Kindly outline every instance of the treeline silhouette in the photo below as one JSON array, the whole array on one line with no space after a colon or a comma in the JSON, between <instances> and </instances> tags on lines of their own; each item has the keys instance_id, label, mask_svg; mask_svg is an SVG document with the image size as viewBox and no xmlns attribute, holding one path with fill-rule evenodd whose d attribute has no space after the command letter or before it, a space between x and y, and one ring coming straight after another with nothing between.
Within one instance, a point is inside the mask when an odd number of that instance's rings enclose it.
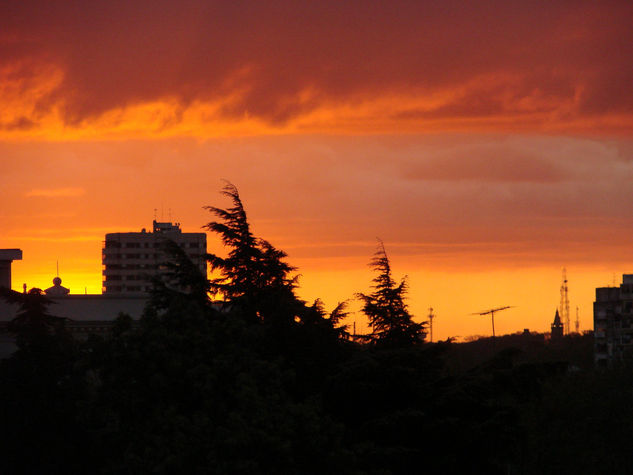
<instances>
[{"instance_id":1,"label":"treeline silhouette","mask_svg":"<svg viewBox=\"0 0 633 475\"><path fill-rule=\"evenodd\" d=\"M542 342L533 347L498 338L496 352L486 340L465 344L425 342L425 326L414 322L406 306L406 280L395 280L382 242L371 263L375 276L370 293L358 295L373 332L362 339L354 338L344 324L345 302L328 313L320 301L309 304L296 297L297 280L284 252L252 234L237 189L228 183L223 192L233 203L228 209L207 208L217 218L206 227L221 237L228 256L208 255L215 277L209 281L175 244L166 279L157 279L143 316L136 322L124 314L116 320L109 335L79 341L68 336L64 319L51 316L47 299L37 288L23 294L3 289L3 296L21 307L10 328L17 338L18 351L0 363L0 472L4 474L62 473L359 474L451 473L468 474L629 473L633 468L631 451L633 371L626 367L594 372L586 362L591 356L591 335L567 340L555 351Z\"/></svg>"}]
</instances>

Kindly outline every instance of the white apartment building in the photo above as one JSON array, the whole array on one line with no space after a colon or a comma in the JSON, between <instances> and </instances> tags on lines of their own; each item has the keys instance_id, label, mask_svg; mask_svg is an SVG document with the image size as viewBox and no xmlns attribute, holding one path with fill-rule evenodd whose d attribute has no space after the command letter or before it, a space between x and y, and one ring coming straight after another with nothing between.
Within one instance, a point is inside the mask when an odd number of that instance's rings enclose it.
<instances>
[{"instance_id":1,"label":"white apartment building","mask_svg":"<svg viewBox=\"0 0 633 475\"><path fill-rule=\"evenodd\" d=\"M151 278L164 270L164 264L169 258L165 253L165 241L171 240L180 246L206 277L207 267L205 256L207 250L205 233L183 233L180 228L180 223L158 222L154 220L152 232L148 232L144 229L140 232L114 233L108 233L105 238L102 257L103 271L103 295L143 295L151 289Z\"/></svg>"}]
</instances>

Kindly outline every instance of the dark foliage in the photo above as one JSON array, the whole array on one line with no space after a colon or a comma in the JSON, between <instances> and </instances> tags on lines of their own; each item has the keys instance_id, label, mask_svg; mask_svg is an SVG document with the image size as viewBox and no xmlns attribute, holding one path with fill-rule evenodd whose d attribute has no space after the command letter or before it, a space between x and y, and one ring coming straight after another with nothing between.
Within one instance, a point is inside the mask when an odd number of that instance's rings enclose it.
<instances>
[{"instance_id":1,"label":"dark foliage","mask_svg":"<svg viewBox=\"0 0 633 475\"><path fill-rule=\"evenodd\" d=\"M52 344L57 340L51 338L52 336L65 337L65 318L54 316L48 313L47 308L51 301L44 296L40 288L31 288L28 293L21 293L5 288L0 288L0 297L9 303L17 304L19 308L17 314L8 324L7 329L15 334L18 347L23 351L38 351L43 347Z\"/></svg>"},{"instance_id":2,"label":"dark foliage","mask_svg":"<svg viewBox=\"0 0 633 475\"><path fill-rule=\"evenodd\" d=\"M20 305L17 314L8 326L8 330L15 333L18 349L10 358L0 361L0 418L3 428L0 432L1 473L51 473L78 472L87 468L80 457L74 458L76 451L85 451L85 428L81 423L79 415L79 404L84 398L88 389L83 373L79 345L65 331L65 319L49 315L47 307L51 302L42 295L41 289L32 289L27 293L23 294L2 288L2 296L6 301Z\"/></svg>"},{"instance_id":3,"label":"dark foliage","mask_svg":"<svg viewBox=\"0 0 633 475\"><path fill-rule=\"evenodd\" d=\"M153 311L159 311L168 308L174 301L183 302L191 302L201 308L206 306L210 301L211 284L207 278L189 258L184 250L172 240L165 240L165 252L168 260L161 265L166 269L161 277L156 277L152 279L153 286L148 304L149 308Z\"/></svg>"}]
</instances>

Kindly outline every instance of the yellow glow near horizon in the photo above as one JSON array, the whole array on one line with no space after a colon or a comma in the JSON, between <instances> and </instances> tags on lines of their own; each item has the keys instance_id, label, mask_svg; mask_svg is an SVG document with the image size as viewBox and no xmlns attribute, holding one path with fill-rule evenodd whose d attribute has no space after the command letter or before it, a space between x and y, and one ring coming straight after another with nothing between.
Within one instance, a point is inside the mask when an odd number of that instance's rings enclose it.
<instances>
[{"instance_id":1,"label":"yellow glow near horizon","mask_svg":"<svg viewBox=\"0 0 633 475\"><path fill-rule=\"evenodd\" d=\"M427 321L428 307L432 307L437 317L434 321L434 339L463 338L474 335L488 336L491 332L490 318L470 314L503 305L510 305L514 307L498 314L495 319L496 330L498 335L519 332L526 328L539 332L548 332L560 299L561 269L556 267L533 267L518 269L469 271L407 268L407 261L396 257L392 262L395 278L407 274L410 287L408 303L416 321ZM360 311L360 304L354 298L355 293L370 291L371 280L374 276L366 264L369 259L339 259L322 259L317 263L299 259L301 277L298 295L309 302L319 298L323 300L327 309L331 311L338 302L348 300L351 315L344 323L351 325L356 321L358 333L367 331L367 321ZM596 287L612 285L613 272L596 266L568 268L571 327L573 331L577 306L579 310L581 331L593 329L593 303ZM100 242L86 246L95 259L78 259L71 262L62 262L60 273L64 286L70 288L72 294L101 294ZM51 258L38 262L25 254L25 261L15 261L13 265L13 289L22 292L22 283L44 289L52 285L56 262ZM626 269L620 269L616 275L617 285Z\"/></svg>"}]
</instances>

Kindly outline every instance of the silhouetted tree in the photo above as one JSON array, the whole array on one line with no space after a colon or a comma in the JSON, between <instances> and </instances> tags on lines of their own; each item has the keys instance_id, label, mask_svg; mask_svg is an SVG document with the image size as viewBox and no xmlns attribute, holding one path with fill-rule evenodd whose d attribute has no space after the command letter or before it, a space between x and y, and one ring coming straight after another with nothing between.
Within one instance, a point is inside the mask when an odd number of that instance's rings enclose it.
<instances>
[{"instance_id":1,"label":"silhouetted tree","mask_svg":"<svg viewBox=\"0 0 633 475\"><path fill-rule=\"evenodd\" d=\"M48 313L47 308L52 302L42 294L42 290L38 288L32 288L26 293L21 293L5 288L0 288L0 295L6 302L20 305L16 315L7 325L7 329L16 335L16 342L21 349L29 349L42 344L52 335L60 335L64 332L65 326L65 319L60 317L53 316Z\"/></svg>"},{"instance_id":2,"label":"silhouetted tree","mask_svg":"<svg viewBox=\"0 0 633 475\"><path fill-rule=\"evenodd\" d=\"M218 217L220 221L213 221L207 224L206 228L220 235L222 241L230 250L227 257L223 258L213 254L207 255L213 271L218 271L221 275L210 280L210 290L213 295L222 297L231 309L240 311L248 320L261 320L266 322L289 323L306 307L294 294L297 278L289 275L296 269L284 261L286 253L272 246L268 241L254 236L251 231L242 202L234 184L228 183L224 187L222 193L231 199L233 206L226 209L208 206L204 208Z\"/></svg>"},{"instance_id":3,"label":"silhouetted tree","mask_svg":"<svg viewBox=\"0 0 633 475\"><path fill-rule=\"evenodd\" d=\"M167 309L175 301L185 300L190 303L194 303L201 307L207 307L210 303L209 295L211 291L211 285L206 276L187 255L185 251L178 244L168 239L165 243L166 262L162 263L166 270L162 274L155 276L152 280L153 285L148 306L149 310L156 311Z\"/></svg>"},{"instance_id":4,"label":"silhouetted tree","mask_svg":"<svg viewBox=\"0 0 633 475\"><path fill-rule=\"evenodd\" d=\"M321 326L336 333L339 337L347 336L348 325L344 325L340 322L350 314L347 310L348 306L348 301L339 302L335 308L329 313L326 311L322 300L317 298L310 307L303 318L303 323L313 323L314 325Z\"/></svg>"},{"instance_id":5,"label":"silhouetted tree","mask_svg":"<svg viewBox=\"0 0 633 475\"><path fill-rule=\"evenodd\" d=\"M285 360L277 354L269 358L268 351L272 340L268 325L250 324L234 316L230 311L215 314L210 319L207 307L172 293L168 305L159 312L146 312L134 328L121 316L111 337L91 353L98 382L88 419L99 438L91 453L99 453L101 473L155 472L160 473L341 473L335 468L341 455L340 429L329 420L315 401L295 397L301 371L290 371Z\"/></svg>"},{"instance_id":6,"label":"silhouetted tree","mask_svg":"<svg viewBox=\"0 0 633 475\"><path fill-rule=\"evenodd\" d=\"M0 419L3 425L3 430L0 435L0 472L5 473L80 473L88 469L84 465L85 442L90 438L82 428L79 419L79 402L84 398L87 385L82 365L80 344L66 331L63 318L50 315L46 307L51 303L40 290L35 288L26 293L19 293L4 288L0 292L5 301L19 305L16 316L8 323L8 330L15 335L18 348L9 358L0 361Z\"/></svg>"},{"instance_id":7,"label":"silhouetted tree","mask_svg":"<svg viewBox=\"0 0 633 475\"><path fill-rule=\"evenodd\" d=\"M379 343L394 346L408 345L422 342L425 336L424 325L413 321L405 302L407 287L406 276L397 285L393 278L389 259L381 240L378 249L369 265L379 274L373 279L373 292L369 294L358 293L357 297L364 303L362 310L368 317L374 340Z\"/></svg>"}]
</instances>

